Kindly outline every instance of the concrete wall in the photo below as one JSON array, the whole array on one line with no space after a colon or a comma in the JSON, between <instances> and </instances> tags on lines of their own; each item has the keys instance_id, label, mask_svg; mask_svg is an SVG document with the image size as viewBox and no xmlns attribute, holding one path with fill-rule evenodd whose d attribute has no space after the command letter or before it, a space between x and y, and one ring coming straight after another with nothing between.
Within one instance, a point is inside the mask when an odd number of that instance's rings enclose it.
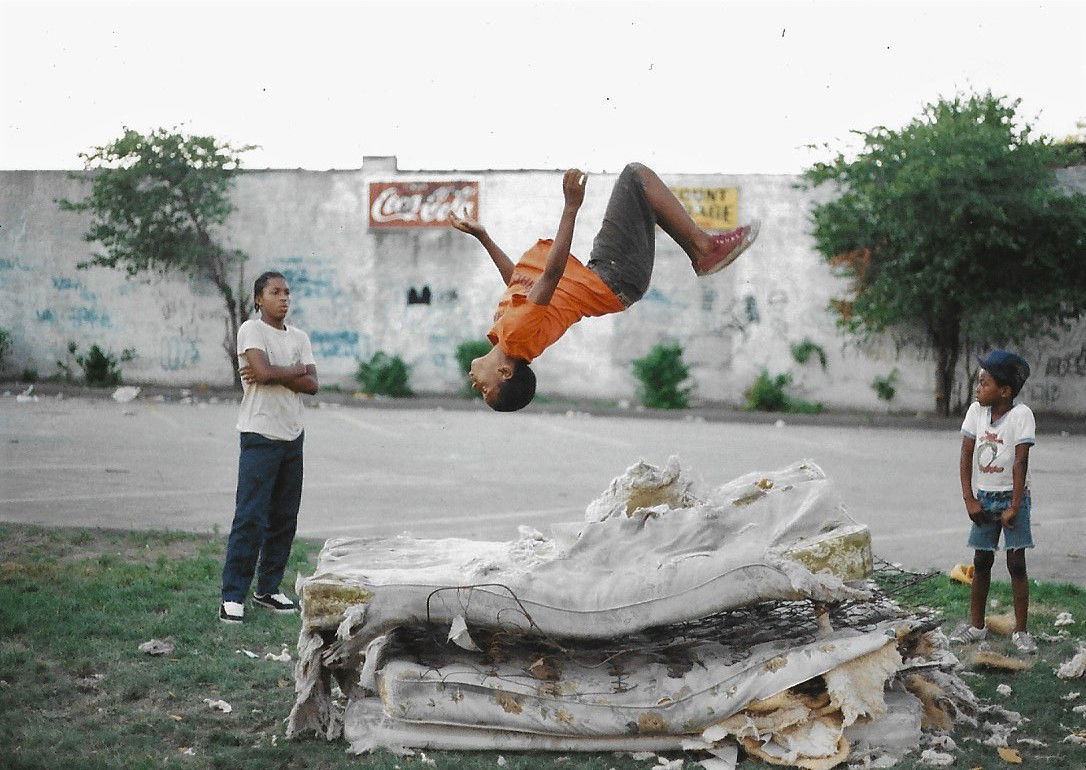
<instances>
[{"instance_id":1,"label":"concrete wall","mask_svg":"<svg viewBox=\"0 0 1086 770\"><path fill-rule=\"evenodd\" d=\"M394 159L369 159L355 171L253 171L240 176L234 196L236 210L222 239L252 256L245 270L248 285L264 269L277 269L288 275L295 298L291 321L312 336L322 383L351 387L358 360L380 350L401 355L411 367L411 385L419 392L453 392L461 386L453 351L461 341L483 338L502 288L496 271L475 240L452 229L368 230L368 181L435 179L479 180L481 218L496 241L514 258L540 237L552 237L561 208L560 171L405 172L396 170ZM673 186L739 187L740 218L761 217L764 225L758 243L732 267L709 279L695 279L681 250L662 232L657 235L657 267L649 295L625 313L580 322L534 364L543 394L633 400L636 387L630 363L664 340L681 343L701 400L738 404L761 369L793 374L792 394L836 408L885 410L870 384L897 368L899 379L893 409L931 410L934 377L930 358L888 337L868 345L838 331L826 304L846 289L813 249L808 211L829 192L797 190L795 177L779 175L662 175ZM88 187L64 172L0 171L0 326L12 332L14 347L5 366L8 377L32 367L43 377L54 374L70 340L83 350L96 343L115 351L135 347L138 358L123 365L126 382L182 385L231 382L222 345L225 327L219 295L176 276L124 278L122 271L76 268L95 248L81 239L88 219L57 209L58 198L81 199ZM1086 323L1057 340L1042 340L1025 352L1035 367L1025 398L1038 409L1086 415ZM573 253L586 259L616 175L591 175L573 244ZM807 337L824 348L829 361L824 371L814 359L801 366L793 360L789 346ZM1086 167L1064 172L1064 183L1086 191ZM409 290L430 288L431 304L407 304Z\"/></svg>"}]
</instances>

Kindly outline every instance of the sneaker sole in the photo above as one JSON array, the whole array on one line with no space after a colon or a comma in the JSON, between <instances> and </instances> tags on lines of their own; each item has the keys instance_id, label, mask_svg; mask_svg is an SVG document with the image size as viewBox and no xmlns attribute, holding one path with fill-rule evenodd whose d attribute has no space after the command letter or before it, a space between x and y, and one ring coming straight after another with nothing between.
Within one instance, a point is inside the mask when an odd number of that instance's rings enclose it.
<instances>
[{"instance_id":1,"label":"sneaker sole","mask_svg":"<svg viewBox=\"0 0 1086 770\"><path fill-rule=\"evenodd\" d=\"M759 220L754 220L748 225L749 230L741 242L729 256L709 269L701 273L698 273L698 277L703 277L712 275L722 270L731 264L746 250L753 244L759 233L761 224Z\"/></svg>"},{"instance_id":2,"label":"sneaker sole","mask_svg":"<svg viewBox=\"0 0 1086 770\"><path fill-rule=\"evenodd\" d=\"M244 623L243 618L227 618L220 615L219 618L220 622L231 624L240 624Z\"/></svg>"},{"instance_id":3,"label":"sneaker sole","mask_svg":"<svg viewBox=\"0 0 1086 770\"><path fill-rule=\"evenodd\" d=\"M253 598L252 603L257 606L267 610L281 614L291 614L296 612L298 608L294 607L288 609L280 608L271 605L265 604Z\"/></svg>"}]
</instances>

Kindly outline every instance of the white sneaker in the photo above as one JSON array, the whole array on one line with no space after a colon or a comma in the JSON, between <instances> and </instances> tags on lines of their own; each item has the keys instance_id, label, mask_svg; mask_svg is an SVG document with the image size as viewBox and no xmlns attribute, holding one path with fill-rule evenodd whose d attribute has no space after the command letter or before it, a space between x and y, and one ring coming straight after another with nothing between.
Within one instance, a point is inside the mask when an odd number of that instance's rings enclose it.
<instances>
[{"instance_id":1,"label":"white sneaker","mask_svg":"<svg viewBox=\"0 0 1086 770\"><path fill-rule=\"evenodd\" d=\"M1012 642L1018 651L1031 654L1037 652L1037 646L1031 635L1027 632L1023 631L1017 631L1012 634Z\"/></svg>"},{"instance_id":2,"label":"white sneaker","mask_svg":"<svg viewBox=\"0 0 1086 770\"><path fill-rule=\"evenodd\" d=\"M280 592L273 594L254 594L253 599L253 603L279 613L293 613L296 609L295 603L287 596Z\"/></svg>"},{"instance_id":3,"label":"white sneaker","mask_svg":"<svg viewBox=\"0 0 1086 770\"><path fill-rule=\"evenodd\" d=\"M231 623L242 623L244 620L244 604L230 601L224 601L220 603L219 618L222 622Z\"/></svg>"},{"instance_id":4,"label":"white sneaker","mask_svg":"<svg viewBox=\"0 0 1086 770\"><path fill-rule=\"evenodd\" d=\"M963 644L968 644L985 640L987 635L987 628L975 628L971 623L966 622L959 625L951 636L950 641Z\"/></svg>"}]
</instances>

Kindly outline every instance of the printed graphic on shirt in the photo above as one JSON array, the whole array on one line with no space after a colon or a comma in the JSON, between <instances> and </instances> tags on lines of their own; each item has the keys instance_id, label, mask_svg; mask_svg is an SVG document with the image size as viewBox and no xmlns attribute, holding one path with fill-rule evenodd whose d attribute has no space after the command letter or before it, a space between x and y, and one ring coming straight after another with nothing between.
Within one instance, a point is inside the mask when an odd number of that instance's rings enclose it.
<instances>
[{"instance_id":1,"label":"printed graphic on shirt","mask_svg":"<svg viewBox=\"0 0 1086 770\"><path fill-rule=\"evenodd\" d=\"M978 461L978 466L981 473L1004 473L1005 467L994 465L995 461L1004 442L997 434L990 431L985 431L979 444L977 457Z\"/></svg>"}]
</instances>

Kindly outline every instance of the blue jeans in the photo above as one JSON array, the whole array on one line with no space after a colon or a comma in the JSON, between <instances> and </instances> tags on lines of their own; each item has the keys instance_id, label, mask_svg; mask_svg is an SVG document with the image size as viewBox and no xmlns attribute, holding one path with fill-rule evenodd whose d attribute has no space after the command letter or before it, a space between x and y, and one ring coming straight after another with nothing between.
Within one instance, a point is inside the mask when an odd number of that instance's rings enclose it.
<instances>
[{"instance_id":1,"label":"blue jeans","mask_svg":"<svg viewBox=\"0 0 1086 770\"><path fill-rule=\"evenodd\" d=\"M222 597L224 601L244 602L255 572L257 576L257 594L277 593L286 567L295 534L303 481L303 434L293 441L273 440L256 433L244 432L240 434L240 451L235 513L228 541L222 576Z\"/></svg>"}]
</instances>

